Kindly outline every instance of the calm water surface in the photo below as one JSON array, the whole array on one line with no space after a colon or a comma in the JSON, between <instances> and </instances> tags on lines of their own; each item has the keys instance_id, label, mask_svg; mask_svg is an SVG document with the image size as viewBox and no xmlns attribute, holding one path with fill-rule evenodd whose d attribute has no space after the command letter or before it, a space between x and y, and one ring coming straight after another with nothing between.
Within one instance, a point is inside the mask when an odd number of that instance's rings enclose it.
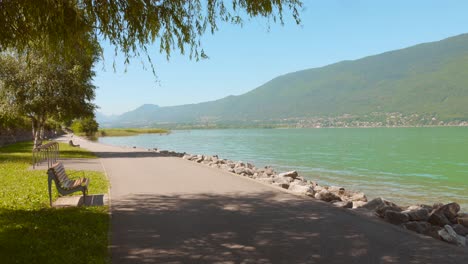
<instances>
[{"instance_id":1,"label":"calm water surface","mask_svg":"<svg viewBox=\"0 0 468 264\"><path fill-rule=\"evenodd\" d=\"M404 204L444 202L456 201L462 205L464 211L468 211L468 128L460 127L446 127L442 128L370 128L322 129L242 129L174 131L168 135L154 135L149 134L129 137L118 137L100 138L99 141L106 144L166 149L195 154L218 155L223 158L254 163L257 167L271 165L278 171L295 169L308 179L316 180L320 183L338 185L365 192L370 197L382 196L398 203Z\"/></svg>"}]
</instances>

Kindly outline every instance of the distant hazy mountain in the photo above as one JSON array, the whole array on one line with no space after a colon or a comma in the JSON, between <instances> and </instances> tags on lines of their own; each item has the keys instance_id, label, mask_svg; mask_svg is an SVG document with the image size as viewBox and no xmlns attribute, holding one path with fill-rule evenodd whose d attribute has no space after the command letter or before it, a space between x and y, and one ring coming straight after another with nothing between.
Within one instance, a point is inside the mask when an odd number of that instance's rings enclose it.
<instances>
[{"instance_id":1,"label":"distant hazy mountain","mask_svg":"<svg viewBox=\"0 0 468 264\"><path fill-rule=\"evenodd\" d=\"M249 92L238 96L229 96L219 100L209 102L169 107L159 107L155 105L145 105L119 116L111 124L122 126L138 126L179 123L267 120L276 120L288 118L305 118L339 116L345 114L364 116L374 112L412 114L416 113L434 115L441 120L468 120L468 33L440 41L422 44L353 61L344 61L323 67L300 71L280 76Z\"/></svg>"},{"instance_id":2,"label":"distant hazy mountain","mask_svg":"<svg viewBox=\"0 0 468 264\"><path fill-rule=\"evenodd\" d=\"M108 123L110 123L117 120L119 116L115 115L106 115L98 111L95 112L96 121L101 124Z\"/></svg>"}]
</instances>

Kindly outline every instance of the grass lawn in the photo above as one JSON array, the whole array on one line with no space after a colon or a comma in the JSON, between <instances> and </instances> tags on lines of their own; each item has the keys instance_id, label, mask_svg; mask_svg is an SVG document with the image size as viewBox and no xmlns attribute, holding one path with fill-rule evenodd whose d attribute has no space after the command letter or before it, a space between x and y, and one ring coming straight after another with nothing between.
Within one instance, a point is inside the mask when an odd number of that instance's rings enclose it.
<instances>
[{"instance_id":1,"label":"grass lawn","mask_svg":"<svg viewBox=\"0 0 468 264\"><path fill-rule=\"evenodd\" d=\"M161 129L153 129L133 128L111 128L109 129L101 129L97 134L98 137L111 136L131 136L141 134L165 134L169 133L169 130Z\"/></svg>"},{"instance_id":2,"label":"grass lawn","mask_svg":"<svg viewBox=\"0 0 468 264\"><path fill-rule=\"evenodd\" d=\"M109 263L108 240L109 219L107 207L85 207L60 209L50 208L48 200L47 177L45 170L29 170L31 159L32 142L24 142L0 148L0 263ZM89 194L106 194L108 189L108 182L103 173L86 171L85 175L91 179L89 190ZM96 158L93 154L82 149L72 148L65 144L60 144L60 153L62 158ZM55 199L59 196L54 186L53 187Z\"/></svg>"}]
</instances>

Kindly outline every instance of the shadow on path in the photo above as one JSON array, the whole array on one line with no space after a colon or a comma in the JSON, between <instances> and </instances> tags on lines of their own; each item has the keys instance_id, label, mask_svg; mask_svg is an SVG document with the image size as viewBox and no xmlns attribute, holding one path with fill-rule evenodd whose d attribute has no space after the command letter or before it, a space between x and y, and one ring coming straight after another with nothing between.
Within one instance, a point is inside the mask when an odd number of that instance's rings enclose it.
<instances>
[{"instance_id":1,"label":"shadow on path","mask_svg":"<svg viewBox=\"0 0 468 264\"><path fill-rule=\"evenodd\" d=\"M234 194L220 196L207 194L193 195L129 195L112 203L112 241L111 245L113 262L118 263L289 263L468 263L468 251L433 239L420 236L382 222L357 216L348 211L332 207L320 202L283 195L276 192L262 192L254 194Z\"/></svg>"}]
</instances>

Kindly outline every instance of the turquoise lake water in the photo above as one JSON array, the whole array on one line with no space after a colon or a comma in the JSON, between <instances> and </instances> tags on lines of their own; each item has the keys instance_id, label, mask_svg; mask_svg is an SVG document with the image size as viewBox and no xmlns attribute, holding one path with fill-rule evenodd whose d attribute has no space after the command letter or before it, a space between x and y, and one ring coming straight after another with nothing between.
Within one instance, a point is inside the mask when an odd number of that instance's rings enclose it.
<instances>
[{"instance_id":1,"label":"turquoise lake water","mask_svg":"<svg viewBox=\"0 0 468 264\"><path fill-rule=\"evenodd\" d=\"M258 166L272 165L277 171L298 170L302 176L329 185L339 185L349 189L363 191L370 197L382 196L392 201L405 205L420 203L448 202L455 201L461 204L464 211L468 211L468 127L435 127L433 128L344 128L300 129L241 129L173 131L168 135L149 134L127 137L110 137L100 138L99 142L107 144L172 150L194 154L217 155L221 158L250 162Z\"/></svg>"}]
</instances>

